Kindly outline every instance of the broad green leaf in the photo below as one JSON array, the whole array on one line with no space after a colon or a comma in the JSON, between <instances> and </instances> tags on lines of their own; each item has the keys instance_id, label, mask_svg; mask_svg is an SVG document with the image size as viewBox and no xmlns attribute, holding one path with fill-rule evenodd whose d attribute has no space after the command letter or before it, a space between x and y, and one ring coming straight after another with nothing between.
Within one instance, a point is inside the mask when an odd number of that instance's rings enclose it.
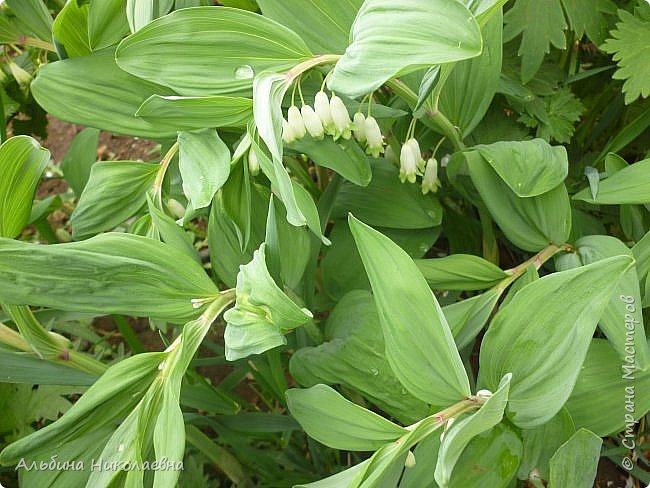
<instances>
[{"instance_id":1,"label":"broad green leaf","mask_svg":"<svg viewBox=\"0 0 650 488\"><path fill-rule=\"evenodd\" d=\"M565 49L565 38L564 31L567 26L560 0L547 0L542 3L536 0L517 0L504 16L504 41L510 41L522 32L522 38L518 53L521 58L521 79L525 83L531 80L539 69L543 61L545 53L549 53L551 44L558 49Z\"/></svg>"},{"instance_id":2,"label":"broad green leaf","mask_svg":"<svg viewBox=\"0 0 650 488\"><path fill-rule=\"evenodd\" d=\"M623 361L630 356L629 351L633 349L635 353L633 362L641 369L646 370L650 365L650 349L648 348L641 305L641 295L636 267L631 267L619 281L610 298L599 321L599 326ZM612 236L587 236L577 241L574 246L576 255L572 257L569 253L558 257L555 264L558 270L570 269L576 257L578 266L589 264L611 257L619 255L626 255L632 258L633 254L624 243Z\"/></svg>"},{"instance_id":3,"label":"broad green leaf","mask_svg":"<svg viewBox=\"0 0 650 488\"><path fill-rule=\"evenodd\" d=\"M610 32L610 37L602 46L603 51L613 55L613 60L617 61L618 69L612 78L625 80L623 87L625 95L625 103L630 104L640 96L646 99L650 94L650 71L646 62L648 54L648 44L644 41L650 34L650 20L641 18L623 10L618 10L620 22L616 24L616 29Z\"/></svg>"},{"instance_id":4,"label":"broad green leaf","mask_svg":"<svg viewBox=\"0 0 650 488\"><path fill-rule=\"evenodd\" d=\"M439 105L441 112L445 114L454 125L459 127L463 136L469 135L485 115L496 92L497 86L501 72L502 56L502 40L503 18L501 10L482 30L483 42L483 50L480 56L457 63L448 77L440 94Z\"/></svg>"},{"instance_id":5,"label":"broad green leaf","mask_svg":"<svg viewBox=\"0 0 650 488\"><path fill-rule=\"evenodd\" d=\"M225 7L198 7L176 11L152 22L122 41L116 52L117 64L124 70L134 75L171 88L182 96L203 96L236 93L250 90L255 76L265 70L286 70L312 55L300 37L285 27L260 15L242 10Z\"/></svg>"},{"instance_id":6,"label":"broad green leaf","mask_svg":"<svg viewBox=\"0 0 650 488\"><path fill-rule=\"evenodd\" d=\"M213 202L208 225L208 239L212 268L219 278L229 287L235 287L239 270L239 266L250 262L253 256L253 251L258 248L264 239L265 231L266 214L268 206L268 192L263 193L262 187L252 184L251 199L251 235L248 245L242 252L238 236L238 232L236 224L224 209L222 199L218 193Z\"/></svg>"},{"instance_id":7,"label":"broad green leaf","mask_svg":"<svg viewBox=\"0 0 650 488\"><path fill-rule=\"evenodd\" d=\"M298 421L309 436L332 448L356 451L372 451L379 448L389 442L396 440L409 431L362 407L351 402L326 385L319 384L307 389L291 389L286 392L287 404L291 415Z\"/></svg>"},{"instance_id":8,"label":"broad green leaf","mask_svg":"<svg viewBox=\"0 0 650 488\"><path fill-rule=\"evenodd\" d=\"M57 42L57 50L61 52L61 47L66 57L75 57L90 54L91 50L88 35L88 18L89 4L80 5L75 0L67 2L63 9L57 15L52 27L52 33Z\"/></svg>"},{"instance_id":9,"label":"broad green leaf","mask_svg":"<svg viewBox=\"0 0 650 488\"><path fill-rule=\"evenodd\" d=\"M192 238L170 217L154 205L151 197L149 193L146 194L148 211L151 218L151 223L154 230L154 238L158 238L172 247L188 255L198 263L201 264L201 259L198 253L194 247ZM146 237L153 237L149 235Z\"/></svg>"},{"instance_id":10,"label":"broad green leaf","mask_svg":"<svg viewBox=\"0 0 650 488\"><path fill-rule=\"evenodd\" d=\"M294 488L339 488L343 486L348 487L358 487L358 483L356 481L359 475L364 472L371 460L367 460L345 470L324 479L310 483L295 485Z\"/></svg>"},{"instance_id":11,"label":"broad green leaf","mask_svg":"<svg viewBox=\"0 0 650 488\"><path fill-rule=\"evenodd\" d=\"M26 31L45 41L51 42L53 20L49 11L43 0L6 0L7 4L18 20L21 30L26 29Z\"/></svg>"},{"instance_id":12,"label":"broad green leaf","mask_svg":"<svg viewBox=\"0 0 650 488\"><path fill-rule=\"evenodd\" d=\"M211 128L198 132L180 132L178 136L179 152L179 167L183 183L183 191L195 210L210 205L215 194L227 180L230 173L230 152L228 147L220 138L217 132Z\"/></svg>"},{"instance_id":13,"label":"broad green leaf","mask_svg":"<svg viewBox=\"0 0 650 488\"><path fill-rule=\"evenodd\" d=\"M196 317L200 313L192 304L191 299L206 299L214 297L218 291L201 266L185 254L155 240L127 234L108 233L80 242L50 245L31 244L5 239L0 239L0 276L3 282L12 284L0 290L0 301L11 304L24 304L49 307L60 310L146 316L177 322ZM18 269L14 264L18 262L22 264Z\"/></svg>"},{"instance_id":14,"label":"broad green leaf","mask_svg":"<svg viewBox=\"0 0 650 488\"><path fill-rule=\"evenodd\" d=\"M423 259L414 260L430 287L435 289L452 290L478 290L488 288L498 283L509 275L494 264L479 257L465 254L455 254L441 258Z\"/></svg>"},{"instance_id":15,"label":"broad green leaf","mask_svg":"<svg viewBox=\"0 0 650 488\"><path fill-rule=\"evenodd\" d=\"M530 251L538 251L551 244L559 245L565 242L570 233L571 219L571 207L566 188L563 183L547 192L537 196L525 198L518 197L476 151L465 153L472 182L478 191L490 214L509 240L519 248Z\"/></svg>"},{"instance_id":16,"label":"broad green leaf","mask_svg":"<svg viewBox=\"0 0 650 488\"><path fill-rule=\"evenodd\" d=\"M99 139L100 131L94 128L86 128L77 134L72 141L60 165L66 181L77 196L81 195L90 177L92 167L97 160L97 148Z\"/></svg>"},{"instance_id":17,"label":"broad green leaf","mask_svg":"<svg viewBox=\"0 0 650 488\"><path fill-rule=\"evenodd\" d=\"M51 449L61 443L62 439L72 440L110 424L134 407L142 396L144 390L159 373L158 366L166 354L158 352L140 354L121 361L107 370L91 387L59 420L7 446L0 454L0 463L4 465L17 463L20 458L30 456L47 449Z\"/></svg>"},{"instance_id":18,"label":"broad green leaf","mask_svg":"<svg viewBox=\"0 0 650 488\"><path fill-rule=\"evenodd\" d=\"M457 347L460 350L470 344L482 330L489 319L503 291L497 287L494 287L481 294L444 307L443 306L442 310L453 334Z\"/></svg>"},{"instance_id":19,"label":"broad green leaf","mask_svg":"<svg viewBox=\"0 0 650 488\"><path fill-rule=\"evenodd\" d=\"M642 279L650 270L650 232L647 232L632 248L632 252L635 259L638 275Z\"/></svg>"},{"instance_id":20,"label":"broad green leaf","mask_svg":"<svg viewBox=\"0 0 650 488\"><path fill-rule=\"evenodd\" d=\"M549 461L559 447L569 439L575 432L575 427L571 416L564 407L552 419L545 423L532 429L523 429L521 433L523 444L523 456L518 471L518 477L521 479L529 479L534 472L543 479L549 480Z\"/></svg>"},{"instance_id":21,"label":"broad green leaf","mask_svg":"<svg viewBox=\"0 0 650 488\"><path fill-rule=\"evenodd\" d=\"M389 0L367 0L361 7L353 24L350 36L351 41L344 54L337 63L328 81L328 86L331 90L355 97L375 90L392 77L434 65L462 60L478 56L483 48L479 26L470 11L459 2L448 2L444 0L405 0L397 4Z\"/></svg>"},{"instance_id":22,"label":"broad green leaf","mask_svg":"<svg viewBox=\"0 0 650 488\"><path fill-rule=\"evenodd\" d=\"M416 462L415 466L405 470L398 488L439 488L434 478L434 466L436 462L441 441L439 435L434 433L423 440L418 444L413 452Z\"/></svg>"},{"instance_id":23,"label":"broad green leaf","mask_svg":"<svg viewBox=\"0 0 650 488\"><path fill-rule=\"evenodd\" d=\"M164 459L177 465L183 461L185 450L185 425L182 411L179 406L179 400L171 388L165 387L162 394L162 404L156 420L153 436L153 441L156 459ZM176 488L180 471L173 469L155 470L154 479L154 486L161 488Z\"/></svg>"},{"instance_id":24,"label":"broad green leaf","mask_svg":"<svg viewBox=\"0 0 650 488\"><path fill-rule=\"evenodd\" d=\"M307 190L298 183L292 180L293 191L295 196L296 201L301 212L305 217L307 226L327 247L331 244L328 238L324 236L320 221L317 207L312 197Z\"/></svg>"},{"instance_id":25,"label":"broad green leaf","mask_svg":"<svg viewBox=\"0 0 650 488\"><path fill-rule=\"evenodd\" d=\"M14 136L0 145L0 236L12 238L17 237L28 223L31 211L33 198L42 173L50 159L49 151L41 147L36 140L27 136Z\"/></svg>"},{"instance_id":26,"label":"broad green leaf","mask_svg":"<svg viewBox=\"0 0 650 488\"><path fill-rule=\"evenodd\" d=\"M318 165L332 169L351 182L361 186L367 186L372 177L371 166L364 152L355 140L340 139L336 141L328 137L320 141L312 139L309 135L292 143L286 148L305 154Z\"/></svg>"},{"instance_id":27,"label":"broad green leaf","mask_svg":"<svg viewBox=\"0 0 650 488\"><path fill-rule=\"evenodd\" d=\"M31 385L37 384L42 385L91 385L96 379L96 377L76 369L35 357L31 354L19 352L8 352L0 349L0 383L23 383Z\"/></svg>"},{"instance_id":28,"label":"broad green leaf","mask_svg":"<svg viewBox=\"0 0 650 488\"><path fill-rule=\"evenodd\" d=\"M508 304L521 289L540 278L539 274L538 269L535 263L531 263L527 268L525 273L521 276L517 278L513 285L511 285L506 296L500 305L502 307Z\"/></svg>"},{"instance_id":29,"label":"broad green leaf","mask_svg":"<svg viewBox=\"0 0 650 488\"><path fill-rule=\"evenodd\" d=\"M605 179L599 182L598 192L595 198L593 198L589 189L584 189L572 197L575 199L594 204L639 204L650 203L650 158L645 160L637 162L619 171Z\"/></svg>"},{"instance_id":30,"label":"broad green leaf","mask_svg":"<svg viewBox=\"0 0 650 488\"><path fill-rule=\"evenodd\" d=\"M80 240L104 231L112 230L139 211L146 204L146 192L151 188L159 168L158 164L129 161L100 161L92 166L89 179L80 197L79 202L71 216L71 221L74 240Z\"/></svg>"},{"instance_id":31,"label":"broad green leaf","mask_svg":"<svg viewBox=\"0 0 650 488\"><path fill-rule=\"evenodd\" d=\"M492 168L518 197L529 197L538 196L554 189L564 181L568 173L568 160L566 149L562 146L551 146L545 141L539 138L527 141L505 141L475 147Z\"/></svg>"},{"instance_id":32,"label":"broad green leaf","mask_svg":"<svg viewBox=\"0 0 650 488\"><path fill-rule=\"evenodd\" d=\"M173 5L174 0L126 0L126 15L131 32L136 32L155 19L167 14Z\"/></svg>"},{"instance_id":33,"label":"broad green leaf","mask_svg":"<svg viewBox=\"0 0 650 488\"><path fill-rule=\"evenodd\" d=\"M241 127L246 125L252 117L252 100L247 98L222 96L198 97L188 97L152 95L140 106L135 114L136 116L152 123L159 123L176 127L180 130L187 130L217 127Z\"/></svg>"},{"instance_id":34,"label":"broad green leaf","mask_svg":"<svg viewBox=\"0 0 650 488\"><path fill-rule=\"evenodd\" d=\"M385 344L374 300L369 292L364 290L356 290L344 295L331 312L324 331L326 342L317 346L300 348L291 358L290 369L292 376L303 386L311 386L321 383L342 385L360 393L388 414L405 423L412 423L424 417L428 411L428 405L409 394L402 386L390 367L385 357L384 350Z\"/></svg>"},{"instance_id":35,"label":"broad green leaf","mask_svg":"<svg viewBox=\"0 0 650 488\"><path fill-rule=\"evenodd\" d=\"M273 280L266 268L264 244L254 253L252 262L240 267L236 290L237 297L235 307L223 314L227 324L224 336L227 360L232 361L254 354L259 354L270 349L287 343L284 334L310 321L313 316L310 311L297 305L283 292Z\"/></svg>"},{"instance_id":36,"label":"broad green leaf","mask_svg":"<svg viewBox=\"0 0 650 488\"><path fill-rule=\"evenodd\" d=\"M585 33L596 45L600 46L608 36L608 32L610 24L607 17L616 14L616 5L610 0L562 0L568 23L578 39L582 38Z\"/></svg>"},{"instance_id":37,"label":"broad green leaf","mask_svg":"<svg viewBox=\"0 0 650 488\"><path fill-rule=\"evenodd\" d=\"M485 487L494 488L504 488L513 486L512 481L515 476L517 468L522 456L522 450L521 441L515 431L505 423L500 423L490 430L472 439L458 460L449 482L449 488Z\"/></svg>"},{"instance_id":38,"label":"broad green leaf","mask_svg":"<svg viewBox=\"0 0 650 488\"><path fill-rule=\"evenodd\" d=\"M390 227L397 229L424 229L440 225L442 218L442 208L437 198L430 195L423 195L417 185L399 184L398 169L388 161L384 159L374 159L370 161L372 172L372 179L367 187L363 187L345 182L341 185L332 214L333 218L345 218L348 213L352 213L360 219L372 226Z\"/></svg>"},{"instance_id":39,"label":"broad green leaf","mask_svg":"<svg viewBox=\"0 0 650 488\"><path fill-rule=\"evenodd\" d=\"M327 2L321 2L317 0L302 1L299 7L293 2L289 0L259 0L257 2L264 16L272 19L290 28L300 36L314 53L321 54L343 53L348 45L349 32L358 10L362 6L363 0L331 0Z\"/></svg>"},{"instance_id":40,"label":"broad green leaf","mask_svg":"<svg viewBox=\"0 0 650 488\"><path fill-rule=\"evenodd\" d=\"M129 32L129 28L126 13L126 0L91 0L88 15L88 36L91 48L97 50L112 46L116 44Z\"/></svg>"},{"instance_id":41,"label":"broad green leaf","mask_svg":"<svg viewBox=\"0 0 650 488\"><path fill-rule=\"evenodd\" d=\"M113 49L107 49L89 55L46 64L39 69L37 77L30 86L35 99L47 112L65 121L84 125L122 134L159 139L176 136L176 127L162 124L149 122L134 115L139 106L154 93L161 95L173 95L170 89L136 78L116 67Z\"/></svg>"},{"instance_id":42,"label":"broad green leaf","mask_svg":"<svg viewBox=\"0 0 650 488\"><path fill-rule=\"evenodd\" d=\"M471 440L478 435L489 430L502 421L508 398L511 374L506 374L500 382L499 387L477 412L457 421L446 433L439 450L435 473L436 482L443 488L448 487L452 472L460 456Z\"/></svg>"},{"instance_id":43,"label":"broad green leaf","mask_svg":"<svg viewBox=\"0 0 650 488\"><path fill-rule=\"evenodd\" d=\"M550 461L550 471L549 488L561 488L569 486L577 488L589 488L593 486L599 462L602 439L589 430L580 429L566 442L560 447Z\"/></svg>"},{"instance_id":44,"label":"broad green leaf","mask_svg":"<svg viewBox=\"0 0 650 488\"><path fill-rule=\"evenodd\" d=\"M230 218L235 227L236 234L239 242L240 250L244 250L248 245L251 233L252 211L252 202L251 185L247 161L240 159L230 170L230 176L223 186L220 192L220 196L221 204L225 212Z\"/></svg>"},{"instance_id":45,"label":"broad green leaf","mask_svg":"<svg viewBox=\"0 0 650 488\"><path fill-rule=\"evenodd\" d=\"M641 372L622 367L620 358L607 341L602 339L594 339L591 343L588 353L566 407L578 428L583 427L592 431L601 436L613 434L634 425L634 422L650 410L650 371Z\"/></svg>"},{"instance_id":46,"label":"broad green leaf","mask_svg":"<svg viewBox=\"0 0 650 488\"><path fill-rule=\"evenodd\" d=\"M417 397L433 405L444 406L454 403L470 394L468 379L445 318L436 300L418 269L409 256L388 238L351 216L349 223L372 287L386 344L386 356L392 369L405 388Z\"/></svg>"},{"instance_id":47,"label":"broad green leaf","mask_svg":"<svg viewBox=\"0 0 650 488\"><path fill-rule=\"evenodd\" d=\"M597 323L619 280L633 262L628 256L618 256L576 269L552 274L535 281L519 291L508 305L498 311L482 341L480 355L479 384L494 390L503 374L510 372L513 376L508 404L508 413L514 424L522 428L531 428L547 422L560 410L570 395L585 357ZM534 320L529 319L534 314Z\"/></svg>"}]
</instances>

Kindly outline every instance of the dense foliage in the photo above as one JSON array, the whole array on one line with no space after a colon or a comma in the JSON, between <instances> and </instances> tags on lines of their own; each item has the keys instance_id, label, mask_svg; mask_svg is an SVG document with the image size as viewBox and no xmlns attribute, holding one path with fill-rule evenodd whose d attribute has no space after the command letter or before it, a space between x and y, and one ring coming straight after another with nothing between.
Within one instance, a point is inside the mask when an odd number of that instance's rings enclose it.
<instances>
[{"instance_id":1,"label":"dense foliage","mask_svg":"<svg viewBox=\"0 0 650 488\"><path fill-rule=\"evenodd\" d=\"M0 100L4 121L0 135L0 451L0 482L11 487L310 487L315 488L588 487L609 481L637 487L649 483L650 350L642 313L650 304L650 47L650 4L643 0L228 0L219 3L196 0L6 0L0 7L0 41L4 47ZM102 131L155 141L162 157L153 161L96 159ZM55 161L37 139L47 137L47 115L82 126L62 161ZM146 352L134 325L143 321L160 334L165 350ZM45 198L38 188L62 177L67 189ZM110 341L98 334L100 320L116 323Z\"/></svg>"}]
</instances>

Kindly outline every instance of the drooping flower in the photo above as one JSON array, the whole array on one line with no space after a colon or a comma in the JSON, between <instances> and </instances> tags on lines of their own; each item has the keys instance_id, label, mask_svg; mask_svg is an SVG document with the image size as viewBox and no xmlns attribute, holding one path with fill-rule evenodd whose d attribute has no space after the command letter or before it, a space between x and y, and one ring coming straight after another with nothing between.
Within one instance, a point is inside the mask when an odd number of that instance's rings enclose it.
<instances>
[{"instance_id":1,"label":"drooping flower","mask_svg":"<svg viewBox=\"0 0 650 488\"><path fill-rule=\"evenodd\" d=\"M360 112L356 112L353 118L354 136L357 141L361 143L366 142L365 120L365 116Z\"/></svg>"},{"instance_id":2,"label":"drooping flower","mask_svg":"<svg viewBox=\"0 0 650 488\"><path fill-rule=\"evenodd\" d=\"M301 113L303 121L307 131L313 138L318 139L322 139L324 135L324 129L321 121L319 117L311 106L307 105L303 105L301 109Z\"/></svg>"},{"instance_id":3,"label":"drooping flower","mask_svg":"<svg viewBox=\"0 0 650 488\"><path fill-rule=\"evenodd\" d=\"M300 110L296 106L292 105L288 111L288 123L292 130L295 135L295 138L300 139L304 137L306 133L306 128Z\"/></svg>"},{"instance_id":4,"label":"drooping flower","mask_svg":"<svg viewBox=\"0 0 650 488\"><path fill-rule=\"evenodd\" d=\"M291 144L296 138L295 134L292 128L287 121L283 119L282 126L282 138L284 143L287 144Z\"/></svg>"},{"instance_id":5,"label":"drooping flower","mask_svg":"<svg viewBox=\"0 0 650 488\"><path fill-rule=\"evenodd\" d=\"M434 158L430 158L427 162L423 177L421 189L422 189L422 193L426 195L429 191L435 193L441 185L437 175L438 175L438 161Z\"/></svg>"},{"instance_id":6,"label":"drooping flower","mask_svg":"<svg viewBox=\"0 0 650 488\"><path fill-rule=\"evenodd\" d=\"M422 165L421 162L424 163L422 159L418 142L414 137L405 142L401 149L400 156L400 172L399 176L402 183L408 181L411 183L415 183L418 170Z\"/></svg>"},{"instance_id":7,"label":"drooping flower","mask_svg":"<svg viewBox=\"0 0 650 488\"><path fill-rule=\"evenodd\" d=\"M331 111L329 98L325 92L321 90L316 94L315 99L314 106L316 114L318 115L322 123L324 129L327 134L333 135L335 131L335 127L333 121Z\"/></svg>"},{"instance_id":8,"label":"drooping flower","mask_svg":"<svg viewBox=\"0 0 650 488\"><path fill-rule=\"evenodd\" d=\"M348 139L352 136L351 127L351 120L346 107L343 102L338 96L334 95L330 101L330 107L332 119L336 130L334 137L335 140L342 136L344 139Z\"/></svg>"},{"instance_id":9,"label":"drooping flower","mask_svg":"<svg viewBox=\"0 0 650 488\"><path fill-rule=\"evenodd\" d=\"M384 152L383 137L378 124L374 117L370 116L365 119L365 134L367 142L366 153L371 155L376 158Z\"/></svg>"}]
</instances>

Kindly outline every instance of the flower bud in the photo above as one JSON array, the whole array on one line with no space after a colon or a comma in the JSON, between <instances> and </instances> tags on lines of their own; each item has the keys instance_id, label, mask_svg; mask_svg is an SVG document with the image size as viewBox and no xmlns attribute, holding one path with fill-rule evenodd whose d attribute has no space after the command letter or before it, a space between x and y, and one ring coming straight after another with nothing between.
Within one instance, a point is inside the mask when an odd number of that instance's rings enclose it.
<instances>
[{"instance_id":1,"label":"flower bud","mask_svg":"<svg viewBox=\"0 0 650 488\"><path fill-rule=\"evenodd\" d=\"M176 218L181 219L183 218L186 212L186 208L178 201L172 198L167 201L167 207Z\"/></svg>"},{"instance_id":2,"label":"flower bud","mask_svg":"<svg viewBox=\"0 0 650 488\"><path fill-rule=\"evenodd\" d=\"M256 154L253 150L249 150L248 155L248 164L250 173L253 177L259 174L260 168L259 161Z\"/></svg>"},{"instance_id":3,"label":"flower bud","mask_svg":"<svg viewBox=\"0 0 650 488\"><path fill-rule=\"evenodd\" d=\"M412 468L416 466L416 459L414 453L410 450L409 449L405 462L405 467L408 468Z\"/></svg>"},{"instance_id":4,"label":"flower bud","mask_svg":"<svg viewBox=\"0 0 650 488\"><path fill-rule=\"evenodd\" d=\"M371 155L376 158L382 153L384 152L383 142L383 138L378 124L374 117L370 116L365 119L365 133L367 144L366 153Z\"/></svg>"},{"instance_id":5,"label":"flower bud","mask_svg":"<svg viewBox=\"0 0 650 488\"><path fill-rule=\"evenodd\" d=\"M361 143L366 142L365 121L365 116L360 112L356 112L353 118L354 136L357 141Z\"/></svg>"},{"instance_id":6,"label":"flower bud","mask_svg":"<svg viewBox=\"0 0 650 488\"><path fill-rule=\"evenodd\" d=\"M288 123L291 128L294 132L295 138L300 139L304 137L306 133L306 129L300 110L296 106L292 105L288 111Z\"/></svg>"},{"instance_id":7,"label":"flower bud","mask_svg":"<svg viewBox=\"0 0 650 488\"><path fill-rule=\"evenodd\" d=\"M334 137L336 139L341 136L345 139L349 139L351 136L351 127L350 129L351 121L347 109L343 102L338 96L334 95L330 101L330 107L332 119L336 130Z\"/></svg>"},{"instance_id":8,"label":"flower bud","mask_svg":"<svg viewBox=\"0 0 650 488\"><path fill-rule=\"evenodd\" d=\"M315 99L314 106L316 114L318 115L321 121L323 126L328 133L334 129L333 119L332 118L329 99L327 95L324 91L320 91L316 94Z\"/></svg>"},{"instance_id":9,"label":"flower bud","mask_svg":"<svg viewBox=\"0 0 650 488\"><path fill-rule=\"evenodd\" d=\"M422 193L426 195L429 191L435 193L440 186L440 183L437 175L438 173L438 163L435 158L431 158L427 161L422 182Z\"/></svg>"},{"instance_id":10,"label":"flower bud","mask_svg":"<svg viewBox=\"0 0 650 488\"><path fill-rule=\"evenodd\" d=\"M313 138L318 139L322 139L324 135L324 129L321 121L319 117L311 106L307 105L303 105L301 109L301 113L303 121L307 131Z\"/></svg>"},{"instance_id":11,"label":"flower bud","mask_svg":"<svg viewBox=\"0 0 650 488\"><path fill-rule=\"evenodd\" d=\"M291 144L296 138L294 130L292 128L287 121L283 119L282 126L282 138L284 143L287 144Z\"/></svg>"},{"instance_id":12,"label":"flower bud","mask_svg":"<svg viewBox=\"0 0 650 488\"><path fill-rule=\"evenodd\" d=\"M419 151L419 145L416 140L413 138L405 142L401 149L400 158L400 172L399 176L402 183L408 181L415 184L419 162L421 155Z\"/></svg>"}]
</instances>

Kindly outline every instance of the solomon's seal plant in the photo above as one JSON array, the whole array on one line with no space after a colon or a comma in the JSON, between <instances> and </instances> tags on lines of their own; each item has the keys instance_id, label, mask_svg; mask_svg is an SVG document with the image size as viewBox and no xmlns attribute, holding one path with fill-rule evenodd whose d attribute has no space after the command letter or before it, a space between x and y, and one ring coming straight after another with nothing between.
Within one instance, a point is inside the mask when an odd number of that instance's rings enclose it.
<instances>
[{"instance_id":1,"label":"solomon's seal plant","mask_svg":"<svg viewBox=\"0 0 650 488\"><path fill-rule=\"evenodd\" d=\"M0 8L4 74L0 81L0 324L0 483L9 486L54 488L252 486L329 488L590 487L614 469L610 481L636 487L649 483L646 421L650 403L650 354L643 313L650 304L650 161L648 154L650 71L650 7L646 1L522 0L230 0L218 6L202 0L7 0ZM44 135L44 113L82 127L60 162L31 135ZM132 155L97 157L105 132L154 142L145 162ZM65 182L48 196L52 180Z\"/></svg>"}]
</instances>

